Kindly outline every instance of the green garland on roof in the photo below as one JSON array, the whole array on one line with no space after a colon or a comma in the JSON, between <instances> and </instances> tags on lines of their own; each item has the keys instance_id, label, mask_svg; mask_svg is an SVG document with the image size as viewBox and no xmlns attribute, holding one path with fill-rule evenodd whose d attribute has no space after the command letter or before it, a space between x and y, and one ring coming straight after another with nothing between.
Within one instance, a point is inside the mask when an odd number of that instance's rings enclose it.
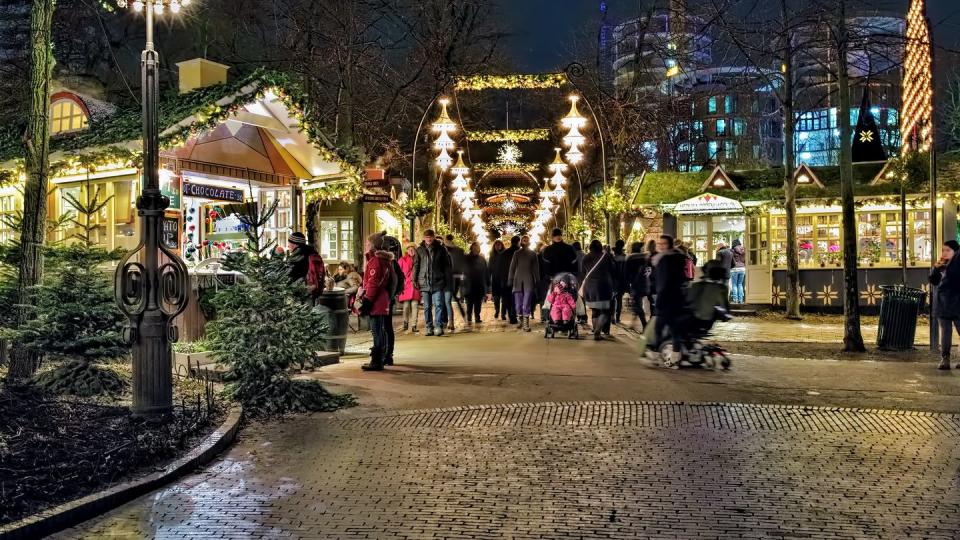
<instances>
[{"instance_id":1,"label":"green garland on roof","mask_svg":"<svg viewBox=\"0 0 960 540\"><path fill-rule=\"evenodd\" d=\"M470 131L466 132L466 136L469 141L481 143L506 142L517 143L527 141L531 141L550 140L550 131L547 129L517 129L513 130L502 130Z\"/></svg>"}]
</instances>

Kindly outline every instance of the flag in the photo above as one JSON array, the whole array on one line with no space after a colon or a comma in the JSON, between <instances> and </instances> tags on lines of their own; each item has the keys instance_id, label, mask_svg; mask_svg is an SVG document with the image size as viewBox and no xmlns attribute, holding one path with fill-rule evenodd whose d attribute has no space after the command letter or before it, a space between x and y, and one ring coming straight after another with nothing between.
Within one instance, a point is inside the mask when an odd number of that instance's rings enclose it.
<instances>
[{"instance_id":1,"label":"flag","mask_svg":"<svg viewBox=\"0 0 960 540\"><path fill-rule=\"evenodd\" d=\"M868 162L885 161L887 157L882 144L876 120L870 110L869 89L865 87L856 127L854 133L852 151L852 162Z\"/></svg>"}]
</instances>

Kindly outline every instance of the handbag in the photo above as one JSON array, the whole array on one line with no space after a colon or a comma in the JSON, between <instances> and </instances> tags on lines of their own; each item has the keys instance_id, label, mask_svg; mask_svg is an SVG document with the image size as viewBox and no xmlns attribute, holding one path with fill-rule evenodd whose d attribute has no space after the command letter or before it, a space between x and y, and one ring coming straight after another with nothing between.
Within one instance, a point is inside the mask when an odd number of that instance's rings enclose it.
<instances>
[{"instance_id":1,"label":"handbag","mask_svg":"<svg viewBox=\"0 0 960 540\"><path fill-rule=\"evenodd\" d=\"M584 295L584 289L587 282L591 276L598 266L602 263L604 259L607 255L607 253L603 253L601 257L588 272L585 276L583 281L578 289L578 296L582 298Z\"/></svg>"}]
</instances>

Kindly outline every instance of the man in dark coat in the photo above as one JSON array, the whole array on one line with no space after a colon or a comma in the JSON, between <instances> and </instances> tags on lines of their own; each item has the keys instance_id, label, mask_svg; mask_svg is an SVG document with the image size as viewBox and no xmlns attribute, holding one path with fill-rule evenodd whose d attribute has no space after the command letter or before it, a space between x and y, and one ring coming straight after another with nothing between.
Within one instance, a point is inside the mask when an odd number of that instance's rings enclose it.
<instances>
[{"instance_id":1,"label":"man in dark coat","mask_svg":"<svg viewBox=\"0 0 960 540\"><path fill-rule=\"evenodd\" d=\"M414 287L421 291L424 308L424 320L427 331L425 335L430 336L437 335L441 337L444 333L446 311L444 295L449 285L453 283L451 259L446 249L437 239L434 231L429 229L424 232L424 239L417 248L413 271L413 279Z\"/></svg>"},{"instance_id":2,"label":"man in dark coat","mask_svg":"<svg viewBox=\"0 0 960 540\"><path fill-rule=\"evenodd\" d=\"M317 253L313 246L309 245L305 236L302 232L295 232L289 235L288 244L288 249L289 277L291 283L300 280L306 281L309 268L309 257Z\"/></svg>"},{"instance_id":3,"label":"man in dark coat","mask_svg":"<svg viewBox=\"0 0 960 540\"><path fill-rule=\"evenodd\" d=\"M509 287L509 271L513 256L520 248L520 236L514 236L510 241L510 247L506 248L503 252L499 254L491 266L491 275L495 283L502 284L506 293L503 297L503 306L501 312L502 319L506 319L509 315L509 320L510 324L518 324L517 314L513 299L512 288Z\"/></svg>"},{"instance_id":4,"label":"man in dark coat","mask_svg":"<svg viewBox=\"0 0 960 540\"><path fill-rule=\"evenodd\" d=\"M629 289L632 307L636 319L640 322L641 330L647 325L646 317L643 307L643 301L649 294L649 278L647 274L649 266L648 257L642 242L634 242L631 246L631 252L625 260L623 276L626 287Z\"/></svg>"},{"instance_id":5,"label":"man in dark coat","mask_svg":"<svg viewBox=\"0 0 960 540\"><path fill-rule=\"evenodd\" d=\"M552 232L552 243L543 249L542 254L542 258L544 265L544 275L551 278L561 273L571 273L575 275L579 273L577 253L572 246L564 242L561 229L555 228Z\"/></svg>"},{"instance_id":6,"label":"man in dark coat","mask_svg":"<svg viewBox=\"0 0 960 540\"><path fill-rule=\"evenodd\" d=\"M466 315L465 314L461 299L466 265L466 255L463 249L457 246L454 242L454 237L451 233L445 237L444 246L450 255L453 279L452 283L448 283L447 291L444 299L447 312L447 327L450 332L454 332L454 317L453 304L456 303L462 316Z\"/></svg>"},{"instance_id":7,"label":"man in dark coat","mask_svg":"<svg viewBox=\"0 0 960 540\"><path fill-rule=\"evenodd\" d=\"M687 310L686 296L685 289L688 281L684 272L687 261L686 255L674 248L674 238L668 235L661 235L657 241L658 259L654 271L657 299L657 307L655 333L657 341L661 341L665 329L669 329L673 345L672 357L666 360L673 362L678 362L680 357L682 328L678 324Z\"/></svg>"}]
</instances>

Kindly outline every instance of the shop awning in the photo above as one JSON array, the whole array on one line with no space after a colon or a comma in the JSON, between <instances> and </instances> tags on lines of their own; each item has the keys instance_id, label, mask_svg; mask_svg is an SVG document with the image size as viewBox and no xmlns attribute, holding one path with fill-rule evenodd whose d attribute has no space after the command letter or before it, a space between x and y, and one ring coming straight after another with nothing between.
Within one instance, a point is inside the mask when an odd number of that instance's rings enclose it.
<instances>
[{"instance_id":1,"label":"shop awning","mask_svg":"<svg viewBox=\"0 0 960 540\"><path fill-rule=\"evenodd\" d=\"M709 193L705 193L676 204L673 213L676 214L710 214L733 213L743 213L743 207L740 202L729 198L719 196Z\"/></svg>"}]
</instances>

